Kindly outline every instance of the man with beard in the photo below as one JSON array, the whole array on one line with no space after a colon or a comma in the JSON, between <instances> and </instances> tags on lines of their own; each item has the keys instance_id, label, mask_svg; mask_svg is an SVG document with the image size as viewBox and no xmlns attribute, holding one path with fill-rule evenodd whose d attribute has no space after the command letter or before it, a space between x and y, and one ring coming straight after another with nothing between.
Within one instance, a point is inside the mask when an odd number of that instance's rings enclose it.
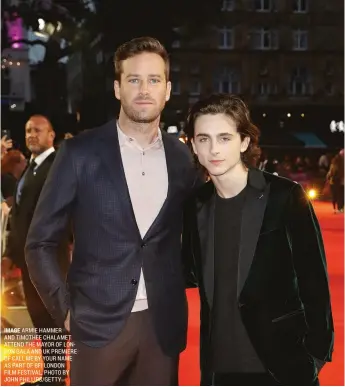
<instances>
[{"instance_id":1,"label":"man with beard","mask_svg":"<svg viewBox=\"0 0 345 387\"><path fill-rule=\"evenodd\" d=\"M187 310L180 246L183 212L183 206L195 183L195 172L188 148L175 138L159 130L160 114L170 97L169 62L166 50L155 38L135 38L117 49L114 59L116 79L114 85L115 96L122 103L119 119L82 134L63 143L41 196L27 240L26 259L32 279L51 314L59 325L70 330L77 352L71 363L71 385L177 385L178 355L186 346ZM74 230L74 253L66 285L58 272L55 262L56 251L61 232L71 217Z\"/></svg>"},{"instance_id":2,"label":"man with beard","mask_svg":"<svg viewBox=\"0 0 345 387\"><path fill-rule=\"evenodd\" d=\"M31 153L30 163L19 180L15 189L10 224L10 231L2 263L3 276L14 264L21 269L22 279L27 308L33 324L35 328L58 328L48 312L30 279L24 253L26 238L41 191L54 160L56 153L53 146L55 133L49 120L41 115L34 115L27 122L25 128L26 145ZM44 366L42 379L32 383L28 382L23 385L64 385L65 376L61 376L65 369L65 361L54 361L51 356L43 356ZM67 228L61 229L63 236L56 247L55 266L58 274L62 279L67 272L69 262ZM53 340L43 340L42 345L49 341L50 349L54 349ZM60 348L65 344L60 340L56 340L56 348ZM59 377L59 379L52 379L52 377Z\"/></svg>"}]
</instances>

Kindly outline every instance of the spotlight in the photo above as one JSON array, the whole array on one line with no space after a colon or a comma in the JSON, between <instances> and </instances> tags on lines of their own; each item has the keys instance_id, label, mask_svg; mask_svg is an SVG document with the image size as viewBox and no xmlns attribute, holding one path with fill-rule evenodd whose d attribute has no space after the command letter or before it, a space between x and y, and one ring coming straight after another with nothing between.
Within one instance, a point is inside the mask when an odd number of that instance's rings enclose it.
<instances>
[{"instance_id":1,"label":"spotlight","mask_svg":"<svg viewBox=\"0 0 345 387\"><path fill-rule=\"evenodd\" d=\"M313 200L314 199L317 197L317 191L315 189L311 189L308 191L308 195L309 199Z\"/></svg>"},{"instance_id":2,"label":"spotlight","mask_svg":"<svg viewBox=\"0 0 345 387\"><path fill-rule=\"evenodd\" d=\"M291 117L291 113L287 113L287 117L291 118L289 117Z\"/></svg>"},{"instance_id":3,"label":"spotlight","mask_svg":"<svg viewBox=\"0 0 345 387\"><path fill-rule=\"evenodd\" d=\"M45 26L45 21L41 18L39 18L38 21L39 27L38 27L40 31L44 30Z\"/></svg>"}]
</instances>

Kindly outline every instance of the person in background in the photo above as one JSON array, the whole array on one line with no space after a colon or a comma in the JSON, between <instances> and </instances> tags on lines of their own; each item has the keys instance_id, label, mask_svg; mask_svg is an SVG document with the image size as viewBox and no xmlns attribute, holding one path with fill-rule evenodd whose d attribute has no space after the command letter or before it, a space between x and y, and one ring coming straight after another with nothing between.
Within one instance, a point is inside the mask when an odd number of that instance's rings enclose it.
<instances>
[{"instance_id":1,"label":"person in background","mask_svg":"<svg viewBox=\"0 0 345 387\"><path fill-rule=\"evenodd\" d=\"M21 152L17 150L9 150L4 156L1 161L1 191L8 205L11 207L13 203L13 196L15 189L16 184L22 175L27 165L27 160Z\"/></svg>"},{"instance_id":2,"label":"person in background","mask_svg":"<svg viewBox=\"0 0 345 387\"><path fill-rule=\"evenodd\" d=\"M208 170L210 181L200 188L195 196L190 200L183 237L185 271L188 279L192 273L199 287L201 306L201 319L200 336L201 385L243 386L298 385L319 385L318 374L325 362L331 361L334 339L333 324L325 254L319 225L311 203L300 185L290 180L255 169L258 146L259 130L252 124L248 108L240 98L234 95L216 94L198 102L192 107L187 120L186 133L201 165Z\"/></svg>"},{"instance_id":3,"label":"person in background","mask_svg":"<svg viewBox=\"0 0 345 387\"><path fill-rule=\"evenodd\" d=\"M7 136L3 136L1 139L1 159L4 157L8 150L12 148L13 144L12 140L7 138ZM10 211L10 208L7 203L1 191L1 215L3 220L3 217L7 217Z\"/></svg>"},{"instance_id":4,"label":"person in background","mask_svg":"<svg viewBox=\"0 0 345 387\"><path fill-rule=\"evenodd\" d=\"M21 269L22 279L26 304L30 317L35 328L58 328L48 312L31 280L24 254L25 244L28 232L42 188L47 178L50 169L53 164L56 153L53 145L55 133L51 124L47 117L40 115L33 115L27 122L25 126L25 134L26 146L31 153L30 163L16 184L10 222L10 229L2 262L2 275L6 275L14 265ZM44 365L42 378L34 382L28 382L23 385L64 385L66 376L65 371L66 364L65 360L57 361L51 356L43 354L43 361ZM64 237L64 230L62 230L61 242L58 249L58 253L54 263L61 278L65 277L69 263L69 255L67 238L69 230L66 230L66 237ZM48 339L43 340L44 346L49 344L49 349L62 349L65 343L63 340L54 340L54 334L50 334ZM56 185L55 190L59 191L59 185ZM51 379L52 375L58 379Z\"/></svg>"},{"instance_id":5,"label":"person in background","mask_svg":"<svg viewBox=\"0 0 345 387\"><path fill-rule=\"evenodd\" d=\"M329 171L327 174L327 179L330 185L332 200L333 210L335 214L338 212L344 212L344 160L343 153L340 152L332 159Z\"/></svg>"},{"instance_id":6,"label":"person in background","mask_svg":"<svg viewBox=\"0 0 345 387\"><path fill-rule=\"evenodd\" d=\"M320 172L322 176L326 176L328 172L330 166L329 159L329 158L327 154L322 154L319 159L318 163L319 171Z\"/></svg>"}]
</instances>

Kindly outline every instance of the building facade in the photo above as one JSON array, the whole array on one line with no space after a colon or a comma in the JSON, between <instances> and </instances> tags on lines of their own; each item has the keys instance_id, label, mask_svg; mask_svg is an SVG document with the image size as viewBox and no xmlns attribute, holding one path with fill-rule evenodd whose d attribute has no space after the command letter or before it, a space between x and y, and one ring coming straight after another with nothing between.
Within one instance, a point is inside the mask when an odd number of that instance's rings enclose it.
<instances>
[{"instance_id":1,"label":"building facade","mask_svg":"<svg viewBox=\"0 0 345 387\"><path fill-rule=\"evenodd\" d=\"M171 56L171 77L173 84L173 94L169 107L179 121L185 115L190 105L200 98L214 92L219 92L240 94L248 103L255 123L264 130L302 130L329 131L329 125L332 120L343 121L344 91L344 42L343 27L344 1L337 0L223 0L222 9L222 19L220 24L211 28L207 39L187 43L177 42Z\"/></svg>"}]
</instances>

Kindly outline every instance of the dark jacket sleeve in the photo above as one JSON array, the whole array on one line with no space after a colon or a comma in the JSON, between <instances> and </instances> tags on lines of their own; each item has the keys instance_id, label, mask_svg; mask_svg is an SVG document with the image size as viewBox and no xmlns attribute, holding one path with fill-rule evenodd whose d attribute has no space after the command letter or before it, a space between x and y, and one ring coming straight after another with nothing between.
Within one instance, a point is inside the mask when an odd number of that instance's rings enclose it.
<instances>
[{"instance_id":1,"label":"dark jacket sleeve","mask_svg":"<svg viewBox=\"0 0 345 387\"><path fill-rule=\"evenodd\" d=\"M196 232L195 228L196 226L194 220L195 220L194 203L193 198L187 201L184 211L183 229L182 238L182 263L184 272L186 288L194 288L198 286L197 282L196 269L195 253L193 243L193 236Z\"/></svg>"},{"instance_id":2,"label":"dark jacket sleeve","mask_svg":"<svg viewBox=\"0 0 345 387\"><path fill-rule=\"evenodd\" d=\"M69 141L65 141L62 145L57 154L41 193L30 227L27 238L25 252L27 265L31 279L48 311L59 326L63 327L64 323L69 307L69 296L66 284L58 263L58 257L59 243L63 237L69 225L73 202L75 198L77 189L77 181L71 153Z\"/></svg>"},{"instance_id":3,"label":"dark jacket sleeve","mask_svg":"<svg viewBox=\"0 0 345 387\"><path fill-rule=\"evenodd\" d=\"M326 260L323 242L319 224L312 206L301 186L296 184L292 189L290 195L290 201L288 211L288 223L289 233L291 240L293 255L293 261L297 278L300 297L304 305L306 321L308 326L308 331L304 343L309 353L316 358L326 361L331 361L334 338L334 332L330 298Z\"/></svg>"}]
</instances>

